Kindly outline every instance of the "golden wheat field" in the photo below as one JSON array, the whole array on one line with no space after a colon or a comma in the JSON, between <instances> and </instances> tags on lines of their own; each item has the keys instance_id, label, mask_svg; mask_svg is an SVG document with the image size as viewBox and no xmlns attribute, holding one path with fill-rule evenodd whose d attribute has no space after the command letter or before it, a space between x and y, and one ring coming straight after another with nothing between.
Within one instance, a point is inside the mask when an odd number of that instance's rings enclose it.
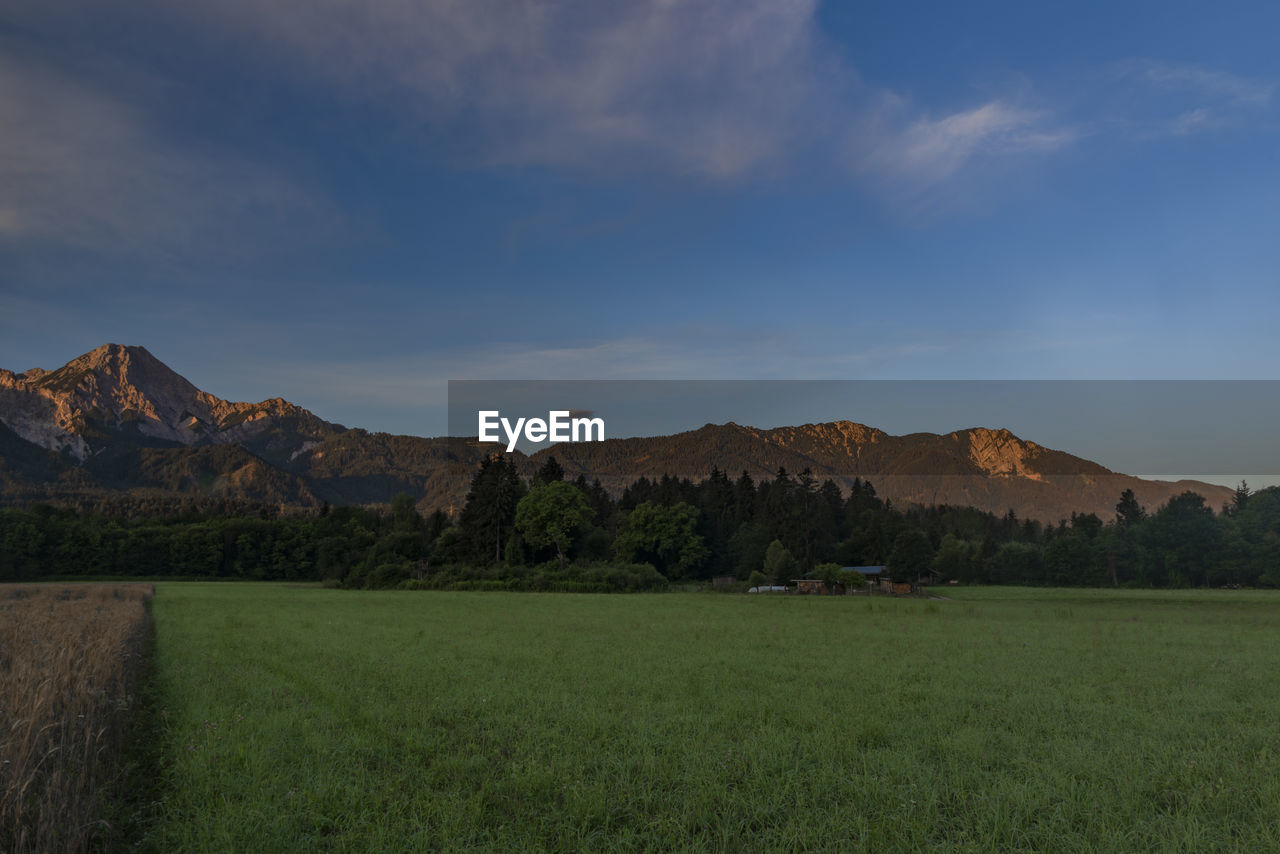
<instances>
[{"instance_id":1,"label":"golden wheat field","mask_svg":"<svg viewBox=\"0 0 1280 854\"><path fill-rule=\"evenodd\" d=\"M153 594L152 584L46 584L0 586L0 852L81 851L93 845L107 829L95 810L95 790L119 753L149 627L147 601Z\"/></svg>"}]
</instances>

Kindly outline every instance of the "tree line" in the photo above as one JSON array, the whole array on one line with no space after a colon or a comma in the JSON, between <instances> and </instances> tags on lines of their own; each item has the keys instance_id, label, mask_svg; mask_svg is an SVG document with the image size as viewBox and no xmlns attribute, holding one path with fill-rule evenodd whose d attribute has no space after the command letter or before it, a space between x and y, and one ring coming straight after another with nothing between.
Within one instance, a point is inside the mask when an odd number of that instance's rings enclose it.
<instances>
[{"instance_id":1,"label":"tree line","mask_svg":"<svg viewBox=\"0 0 1280 854\"><path fill-rule=\"evenodd\" d=\"M900 507L878 496L871 482L856 480L847 495L830 479L820 483L807 471L756 480L746 473L735 479L717 469L699 482L669 477L637 479L616 498L581 475L571 482L552 457L529 479L521 478L513 461L499 455L481 461L456 520L439 511L423 516L405 494L384 508L324 507L306 516L234 515L194 511L175 517L122 518L43 506L0 510L0 581L49 577L153 576L324 581L334 586L603 591L662 589L669 582L700 583L721 575L783 585L798 577L822 577L839 566L884 565L894 579L1065 586L1280 586L1280 488L1251 492L1244 483L1218 513L1190 491L1153 510L1139 506L1131 490L1118 497L1114 518L1079 513L1053 524L956 506Z\"/></svg>"}]
</instances>

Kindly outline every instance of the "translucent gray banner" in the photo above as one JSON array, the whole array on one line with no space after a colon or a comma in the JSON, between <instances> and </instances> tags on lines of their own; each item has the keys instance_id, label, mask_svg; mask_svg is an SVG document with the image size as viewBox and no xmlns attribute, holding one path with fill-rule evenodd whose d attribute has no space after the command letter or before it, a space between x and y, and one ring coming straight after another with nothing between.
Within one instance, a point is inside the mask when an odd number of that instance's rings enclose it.
<instances>
[{"instance_id":1,"label":"translucent gray banner","mask_svg":"<svg viewBox=\"0 0 1280 854\"><path fill-rule=\"evenodd\" d=\"M1068 464L1046 452L1059 451L1126 474L1165 479L1192 478L1230 485L1247 478L1254 487L1280 481L1280 445L1275 439L1280 422L1280 381L795 381L707 380L547 381L470 380L448 382L448 434L470 443L480 441L480 412L497 413L513 428L520 420L586 419L603 422L604 440L675 435L712 425L731 424L774 432L751 442L722 438L738 449L788 446L818 452L815 441L851 449L851 460L868 459L868 447L881 451L891 439L925 433L950 437L949 443L897 442L902 452L917 459L898 459L905 477L955 474L954 444L964 444L971 456L986 454L989 463L1004 452L1008 464L1034 442L1029 470ZM546 440L533 442L522 428L513 447L527 454L550 446ZM491 443L495 451L506 451L510 434L498 421L492 424L501 441ZM778 428L841 424L802 432L777 432ZM874 428L871 432L856 431L850 424ZM731 459L718 465L731 471ZM570 442L555 453L569 453ZM714 454L714 444L701 450Z\"/></svg>"}]
</instances>

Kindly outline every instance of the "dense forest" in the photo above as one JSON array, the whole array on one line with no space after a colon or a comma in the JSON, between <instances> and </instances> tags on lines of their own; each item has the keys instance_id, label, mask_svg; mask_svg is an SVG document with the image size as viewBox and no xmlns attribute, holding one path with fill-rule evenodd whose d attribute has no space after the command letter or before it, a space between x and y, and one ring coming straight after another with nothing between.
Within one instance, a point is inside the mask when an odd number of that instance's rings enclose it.
<instances>
[{"instance_id":1,"label":"dense forest","mask_svg":"<svg viewBox=\"0 0 1280 854\"><path fill-rule=\"evenodd\" d=\"M846 494L832 481L819 482L807 471L757 480L745 473L734 480L718 469L699 482L668 477L636 480L616 498L581 476L571 482L553 457L526 480L513 462L499 455L480 462L456 520L440 512L423 517L406 494L387 507L324 506L306 515L280 515L268 507L192 505L164 516L148 515L145 501L84 512L42 505L0 511L0 581L130 576L326 581L331 586L605 591L662 589L670 582L702 582L721 575L775 584L849 565L885 565L895 579L1065 586L1280 586L1280 487L1251 492L1244 483L1218 513L1198 494L1187 492L1154 509L1142 508L1129 490L1118 497L1113 519L1077 513L1055 525L952 506L898 507L878 497L872 483L858 480Z\"/></svg>"}]
</instances>

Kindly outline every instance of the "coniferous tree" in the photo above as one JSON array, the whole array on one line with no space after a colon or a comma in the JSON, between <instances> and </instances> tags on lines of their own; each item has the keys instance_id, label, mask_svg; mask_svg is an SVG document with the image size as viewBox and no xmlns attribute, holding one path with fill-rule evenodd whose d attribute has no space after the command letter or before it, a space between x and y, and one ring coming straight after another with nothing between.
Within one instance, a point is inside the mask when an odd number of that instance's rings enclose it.
<instances>
[{"instance_id":1,"label":"coniferous tree","mask_svg":"<svg viewBox=\"0 0 1280 854\"><path fill-rule=\"evenodd\" d=\"M1242 480L1232 497L1231 501L1223 509L1226 515L1234 517L1243 511L1252 493L1246 481Z\"/></svg>"},{"instance_id":2,"label":"coniferous tree","mask_svg":"<svg viewBox=\"0 0 1280 854\"><path fill-rule=\"evenodd\" d=\"M734 497L736 510L740 524L753 520L756 515L757 492L755 483L748 472L744 470L741 476L734 484Z\"/></svg>"},{"instance_id":3,"label":"coniferous tree","mask_svg":"<svg viewBox=\"0 0 1280 854\"><path fill-rule=\"evenodd\" d=\"M535 486L564 480L565 473L562 467L553 455L549 455L546 460L533 477L533 486Z\"/></svg>"},{"instance_id":4,"label":"coniferous tree","mask_svg":"<svg viewBox=\"0 0 1280 854\"><path fill-rule=\"evenodd\" d=\"M1122 493L1119 501L1116 506L1116 524L1121 527L1131 527L1141 522L1146 516L1145 510L1138 502L1132 489L1126 489Z\"/></svg>"},{"instance_id":5,"label":"coniferous tree","mask_svg":"<svg viewBox=\"0 0 1280 854\"><path fill-rule=\"evenodd\" d=\"M501 562L503 547L513 528L516 506L525 493L524 485L518 474L514 461L507 460L505 454L486 457L474 476L459 522L460 535L465 545L464 552L472 560L482 565Z\"/></svg>"}]
</instances>

